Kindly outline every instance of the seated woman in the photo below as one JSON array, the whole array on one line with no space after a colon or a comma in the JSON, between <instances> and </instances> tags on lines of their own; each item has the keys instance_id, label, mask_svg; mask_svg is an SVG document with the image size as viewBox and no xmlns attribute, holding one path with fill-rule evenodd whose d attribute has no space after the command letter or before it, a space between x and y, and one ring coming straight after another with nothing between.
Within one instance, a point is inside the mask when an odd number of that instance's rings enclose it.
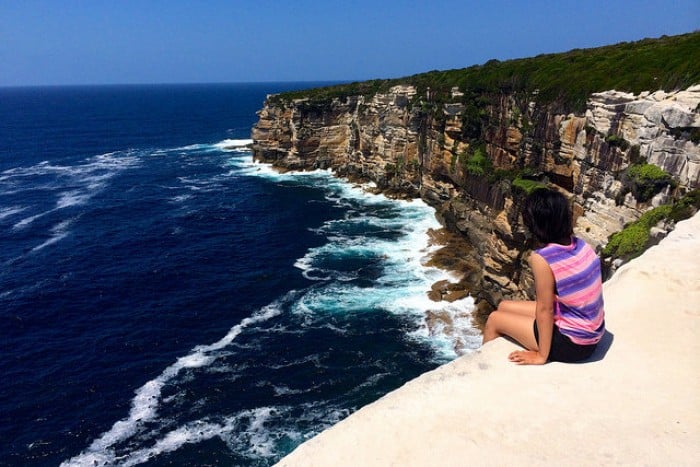
<instances>
[{"instance_id":1,"label":"seated woman","mask_svg":"<svg viewBox=\"0 0 700 467\"><path fill-rule=\"evenodd\" d=\"M582 240L573 235L572 216L568 201L561 193L547 189L539 189L530 194L525 201L522 214L525 225L539 244L529 258L534 277L536 301L502 301L497 308L489 317L484 330L483 339L485 343L501 336L509 336L528 350L511 352L508 359L518 364L543 364L549 361L574 362L590 357L605 331L600 261L593 249Z\"/></svg>"}]
</instances>

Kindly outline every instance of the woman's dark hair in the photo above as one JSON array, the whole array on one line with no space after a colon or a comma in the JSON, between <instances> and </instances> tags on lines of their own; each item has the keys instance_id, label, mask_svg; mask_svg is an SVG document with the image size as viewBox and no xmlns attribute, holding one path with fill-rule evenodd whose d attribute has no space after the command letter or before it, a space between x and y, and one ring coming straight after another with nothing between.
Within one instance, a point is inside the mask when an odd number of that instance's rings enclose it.
<instances>
[{"instance_id":1,"label":"woman's dark hair","mask_svg":"<svg viewBox=\"0 0 700 467\"><path fill-rule=\"evenodd\" d=\"M538 241L544 244L551 243L567 243L573 233L572 216L568 201L561 193L548 189L537 189L525 199L522 214L525 225Z\"/></svg>"}]
</instances>

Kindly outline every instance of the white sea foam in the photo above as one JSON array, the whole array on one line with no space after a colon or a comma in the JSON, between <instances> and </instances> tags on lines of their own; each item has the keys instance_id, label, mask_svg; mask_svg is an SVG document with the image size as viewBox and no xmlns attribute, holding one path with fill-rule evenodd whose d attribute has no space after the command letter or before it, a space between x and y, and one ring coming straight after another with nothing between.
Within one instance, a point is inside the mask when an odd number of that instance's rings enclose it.
<instances>
[{"instance_id":1,"label":"white sea foam","mask_svg":"<svg viewBox=\"0 0 700 467\"><path fill-rule=\"evenodd\" d=\"M289 407L262 407L243 411L239 413L228 417L221 422L215 422L207 419L190 422L167 432L150 447L132 451L118 457L106 456L99 452L88 453L76 463L65 463L61 465L79 465L83 466L104 465L111 465L132 466L144 463L162 454L175 451L179 449L186 444L193 444L214 438L219 438L235 450L240 451L241 446L248 446L244 454L250 457L258 458L270 458L276 454L276 446L279 434L270 430L267 426L270 419L276 416L281 412L287 413L292 411ZM299 439L300 435L290 433L290 437Z\"/></svg>"},{"instance_id":2,"label":"white sea foam","mask_svg":"<svg viewBox=\"0 0 700 467\"><path fill-rule=\"evenodd\" d=\"M281 385L273 386L273 389L276 396L295 395L301 394L305 393L309 391L314 388L302 389L292 389L287 386Z\"/></svg>"},{"instance_id":3,"label":"white sea foam","mask_svg":"<svg viewBox=\"0 0 700 467\"><path fill-rule=\"evenodd\" d=\"M178 177L178 181L187 189L196 192L201 192L203 193L218 190L221 188L220 180L215 177L200 178L194 177Z\"/></svg>"},{"instance_id":4,"label":"white sea foam","mask_svg":"<svg viewBox=\"0 0 700 467\"><path fill-rule=\"evenodd\" d=\"M262 457L271 457L274 453L274 439L270 436L270 432L265 427L265 422L271 418L272 409L268 407L257 409L250 414L250 422L248 427L249 439L249 445L252 452Z\"/></svg>"},{"instance_id":5,"label":"white sea foam","mask_svg":"<svg viewBox=\"0 0 700 467\"><path fill-rule=\"evenodd\" d=\"M80 205L84 204L93 196L92 193L86 192L82 192L77 190L74 190L61 193L56 203L56 208L60 209L72 206Z\"/></svg>"},{"instance_id":6,"label":"white sea foam","mask_svg":"<svg viewBox=\"0 0 700 467\"><path fill-rule=\"evenodd\" d=\"M27 209L27 207L23 206L11 206L6 208L0 209L0 220L10 217Z\"/></svg>"},{"instance_id":7,"label":"white sea foam","mask_svg":"<svg viewBox=\"0 0 700 467\"><path fill-rule=\"evenodd\" d=\"M132 451L125 455L117 456L107 451L89 451L61 464L69 466L105 466L110 465L131 466L144 463L160 454L174 451L186 444L204 441L219 435L226 427L219 424L197 420L167 433L151 447Z\"/></svg>"},{"instance_id":8,"label":"white sea foam","mask_svg":"<svg viewBox=\"0 0 700 467\"><path fill-rule=\"evenodd\" d=\"M172 198L171 197L171 202L176 203L181 203L190 199L194 196L190 194L182 194L184 195L179 195Z\"/></svg>"},{"instance_id":9,"label":"white sea foam","mask_svg":"<svg viewBox=\"0 0 700 467\"><path fill-rule=\"evenodd\" d=\"M173 149L173 151L199 151L208 149L212 146L208 144L192 144Z\"/></svg>"},{"instance_id":10,"label":"white sea foam","mask_svg":"<svg viewBox=\"0 0 700 467\"><path fill-rule=\"evenodd\" d=\"M369 388L376 387L379 381L384 378L392 375L389 373L377 373L369 377L363 382L347 393L350 394L361 393L364 389Z\"/></svg>"},{"instance_id":11,"label":"white sea foam","mask_svg":"<svg viewBox=\"0 0 700 467\"><path fill-rule=\"evenodd\" d=\"M69 235L68 229L75 219L68 219L70 220L63 221L55 225L51 229L51 237L36 247L32 248L32 252L40 250L61 240Z\"/></svg>"},{"instance_id":12,"label":"white sea foam","mask_svg":"<svg viewBox=\"0 0 700 467\"><path fill-rule=\"evenodd\" d=\"M247 327L270 319L280 314L281 310L276 302L261 309L235 326L220 340L211 344L196 346L188 355L181 357L162 372L159 376L145 384L136 391L128 417L116 422L111 429L92 442L84 452L62 463L63 466L111 465L117 463L124 465L132 465L146 461L153 455L166 450L176 449L188 440L189 428L185 427L184 431L177 431L152 448L127 454L128 460L117 454L114 446L129 439L144 429L144 425L156 418L163 387L185 369L197 368L208 365L221 356L220 350L228 346ZM281 300L286 300L290 293ZM211 432L197 429L196 433L200 431ZM208 438L197 438L200 440Z\"/></svg>"},{"instance_id":13,"label":"white sea foam","mask_svg":"<svg viewBox=\"0 0 700 467\"><path fill-rule=\"evenodd\" d=\"M230 163L239 169L233 173L238 174L260 176L272 178L280 174L270 165L258 162L259 161L253 161L252 156L243 157Z\"/></svg>"},{"instance_id":14,"label":"white sea foam","mask_svg":"<svg viewBox=\"0 0 700 467\"><path fill-rule=\"evenodd\" d=\"M302 365L308 363L312 363L318 368L325 367L321 363L320 356L317 354L311 354L303 357L297 360L287 362L280 364L271 364L267 365L267 367L274 370L278 370L295 366Z\"/></svg>"},{"instance_id":15,"label":"white sea foam","mask_svg":"<svg viewBox=\"0 0 700 467\"><path fill-rule=\"evenodd\" d=\"M306 403L296 407L283 406L263 407L246 411L228 418L222 427L220 436L232 450L240 452L242 445L247 447L245 454L253 460L264 458L270 459L279 454L278 444L286 439L296 444L308 438L338 422L349 415L349 410L329 407L324 404ZM310 426L315 427L309 431ZM274 424L269 422L275 420Z\"/></svg>"},{"instance_id":16,"label":"white sea foam","mask_svg":"<svg viewBox=\"0 0 700 467\"><path fill-rule=\"evenodd\" d=\"M188 444L193 444L219 437L233 451L256 462L265 459L272 460L280 454L281 445L297 444L336 423L349 415L350 411L325 404L306 403L296 406L266 406L243 410L237 413L223 417L217 416L215 421L209 417L188 422L160 434L154 431L149 433L160 436L147 447L131 450L117 455L113 450L89 450L61 464L65 466L102 466L111 465L132 466L147 462L165 453L173 452ZM293 395L301 392L284 386L273 388L281 395ZM367 381L368 386L379 379L385 375L378 375Z\"/></svg>"},{"instance_id":17,"label":"white sea foam","mask_svg":"<svg viewBox=\"0 0 700 467\"><path fill-rule=\"evenodd\" d=\"M128 454L125 459L119 459L120 465L127 466L137 465L143 463L161 454L175 451L186 444L191 444L207 440L218 436L229 428L219 424L198 420L168 432L165 436L157 441L152 447L134 451Z\"/></svg>"},{"instance_id":18,"label":"white sea foam","mask_svg":"<svg viewBox=\"0 0 700 467\"><path fill-rule=\"evenodd\" d=\"M137 166L139 162L138 154L129 151L107 153L87 158L81 164L69 165L59 165L44 161L29 167L17 167L3 171L0 175L0 182L13 188L2 192L6 195L22 192L59 192L54 208L25 218L14 224L13 230L25 229L37 219L57 210L85 204L97 193L104 189L108 181L123 170ZM8 210L6 216L13 215L18 212L30 209L29 205L17 210ZM47 206L31 206L37 212Z\"/></svg>"},{"instance_id":19,"label":"white sea foam","mask_svg":"<svg viewBox=\"0 0 700 467\"><path fill-rule=\"evenodd\" d=\"M413 331L409 331L409 336L429 343L447 359L455 358L457 348L461 352L476 348L480 345L480 334L472 324L473 299L469 297L452 303L430 301L427 296L432 284L440 280L457 281L457 277L449 272L425 266L426 260L440 246L429 246L428 230L441 228L432 209L421 200L394 200L368 192L369 184L363 185L352 184L334 177L330 170L278 173L268 165L255 163L249 158L238 158L238 166L248 174L264 177L276 182L309 184L326 189L326 199L348 209L345 218L328 221L314 232L325 236L326 244L309 250L294 264L307 279L319 282L319 287L310 288L295 304L292 310L303 315L323 315L327 313L362 313L382 311L400 315L413 323ZM355 271L334 270L335 265L344 260L369 261L382 271L373 281L373 287L357 286L352 281L362 275ZM449 324L428 327L426 313L429 309L449 318Z\"/></svg>"},{"instance_id":20,"label":"white sea foam","mask_svg":"<svg viewBox=\"0 0 700 467\"><path fill-rule=\"evenodd\" d=\"M276 445L280 435L267 427L269 419L292 411L290 407L261 407L242 411L232 416L227 417L221 422L216 422L206 419L192 421L165 433L150 447L139 449L117 456L107 451L88 451L60 465L67 466L104 466L109 465L132 466L144 463L162 454L175 451L187 444L194 444L214 438L219 438L236 451L240 451L242 446L248 447L244 453L250 457L261 458L269 458L277 454ZM300 439L301 435L290 430L287 436L292 439Z\"/></svg>"},{"instance_id":21,"label":"white sea foam","mask_svg":"<svg viewBox=\"0 0 700 467\"><path fill-rule=\"evenodd\" d=\"M68 165L55 165L46 160L32 166L26 167L21 166L5 170L0 175L0 181L4 181L35 176L44 176L51 175L65 177L72 177L78 180L83 179L86 177L105 176L109 177L108 173L118 171L135 166L139 163L138 153L131 151L126 151L122 152L111 152L90 157L84 160L82 164Z\"/></svg>"},{"instance_id":22,"label":"white sea foam","mask_svg":"<svg viewBox=\"0 0 700 467\"><path fill-rule=\"evenodd\" d=\"M253 139L225 139L220 142L213 145L215 147L221 150L237 151L238 150L247 150L249 145L253 143Z\"/></svg>"},{"instance_id":23,"label":"white sea foam","mask_svg":"<svg viewBox=\"0 0 700 467\"><path fill-rule=\"evenodd\" d=\"M246 151L248 150L248 146L253 143L253 139L225 139L219 142L211 144L212 143L193 144L180 147L174 149L171 151L188 151L186 152L195 151L199 152L216 151L229 151L236 152L245 150Z\"/></svg>"},{"instance_id":24,"label":"white sea foam","mask_svg":"<svg viewBox=\"0 0 700 467\"><path fill-rule=\"evenodd\" d=\"M263 163L254 160L248 148L240 148L242 154L229 160L228 164L238 169L231 172L231 175L250 175L261 176L272 180L281 182L284 181L288 182L299 181L307 184L309 180L326 180L333 179L331 169L319 169L311 171L289 171L282 173L273 168L271 164Z\"/></svg>"},{"instance_id":25,"label":"white sea foam","mask_svg":"<svg viewBox=\"0 0 700 467\"><path fill-rule=\"evenodd\" d=\"M54 210L50 210L52 211L48 211L31 216L28 217L21 220L13 225L13 230L18 230L23 229L30 225L33 221L48 214Z\"/></svg>"}]
</instances>

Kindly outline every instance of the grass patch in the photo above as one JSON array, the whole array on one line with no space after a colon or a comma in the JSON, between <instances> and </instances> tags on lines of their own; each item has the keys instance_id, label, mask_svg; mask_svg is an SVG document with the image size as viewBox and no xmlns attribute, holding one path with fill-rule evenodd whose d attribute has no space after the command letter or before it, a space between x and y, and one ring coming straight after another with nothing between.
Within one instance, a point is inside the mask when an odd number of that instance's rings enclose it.
<instances>
[{"instance_id":1,"label":"grass patch","mask_svg":"<svg viewBox=\"0 0 700 467\"><path fill-rule=\"evenodd\" d=\"M521 191L528 195L538 189L546 188L548 186L544 183L539 181L521 178L515 178L512 182L512 187L517 190Z\"/></svg>"}]
</instances>

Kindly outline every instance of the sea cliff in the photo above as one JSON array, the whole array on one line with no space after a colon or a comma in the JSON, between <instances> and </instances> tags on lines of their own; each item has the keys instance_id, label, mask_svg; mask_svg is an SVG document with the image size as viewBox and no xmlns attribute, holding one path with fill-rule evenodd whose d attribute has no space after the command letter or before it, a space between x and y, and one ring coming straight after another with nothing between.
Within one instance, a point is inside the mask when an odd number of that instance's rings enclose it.
<instances>
[{"instance_id":1,"label":"sea cliff","mask_svg":"<svg viewBox=\"0 0 700 467\"><path fill-rule=\"evenodd\" d=\"M447 75L429 80L421 77L340 89L336 93L269 96L259 114L259 120L252 131L254 159L271 163L281 169L331 168L341 177L374 182L381 191L393 196L420 197L434 207L441 222L472 245L460 252L466 265L462 270L483 317L504 297L530 296L533 283L526 263L527 243L518 213L524 195L536 186L547 185L559 189L573 200L577 234L602 251L611 236L656 206L674 202L700 186L700 82L697 62L683 83L660 75L661 81L676 84L644 90L589 87L590 93L560 96L544 85L516 85L520 81L532 83L529 75L516 76L488 88L473 78L446 89ZM646 247L660 239L673 223L661 218L641 241ZM480 76L492 69L502 71L509 63L488 63L478 70L465 69L464 76ZM686 40L698 44L700 33L690 34Z\"/></svg>"}]
</instances>

